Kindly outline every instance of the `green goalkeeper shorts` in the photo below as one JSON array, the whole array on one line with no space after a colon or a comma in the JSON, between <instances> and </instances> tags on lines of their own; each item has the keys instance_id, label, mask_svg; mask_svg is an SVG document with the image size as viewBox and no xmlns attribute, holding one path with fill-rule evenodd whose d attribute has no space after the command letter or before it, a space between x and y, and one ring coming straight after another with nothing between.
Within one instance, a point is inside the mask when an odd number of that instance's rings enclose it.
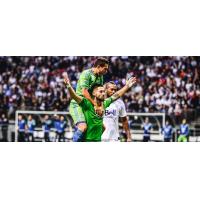
<instances>
[{"instance_id":1,"label":"green goalkeeper shorts","mask_svg":"<svg viewBox=\"0 0 200 200\"><path fill-rule=\"evenodd\" d=\"M187 142L187 136L183 135L180 135L178 138L178 142Z\"/></svg>"},{"instance_id":2,"label":"green goalkeeper shorts","mask_svg":"<svg viewBox=\"0 0 200 200\"><path fill-rule=\"evenodd\" d=\"M70 115L71 115L75 125L77 125L77 124L82 122L85 123L86 123L85 117L81 107L73 100L72 100L70 104L69 111L70 111Z\"/></svg>"}]
</instances>

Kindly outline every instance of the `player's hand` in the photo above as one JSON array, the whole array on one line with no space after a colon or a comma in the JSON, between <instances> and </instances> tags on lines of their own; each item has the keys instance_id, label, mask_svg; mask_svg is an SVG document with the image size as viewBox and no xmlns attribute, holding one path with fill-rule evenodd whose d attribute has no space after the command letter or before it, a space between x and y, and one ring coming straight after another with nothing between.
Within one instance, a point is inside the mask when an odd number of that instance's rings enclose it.
<instances>
[{"instance_id":1,"label":"player's hand","mask_svg":"<svg viewBox=\"0 0 200 200\"><path fill-rule=\"evenodd\" d=\"M102 117L104 113L104 110L102 106L94 106L95 112L96 114Z\"/></svg>"},{"instance_id":2,"label":"player's hand","mask_svg":"<svg viewBox=\"0 0 200 200\"><path fill-rule=\"evenodd\" d=\"M135 86L135 84L137 81L136 77L131 77L126 83L126 84L130 89L134 84Z\"/></svg>"},{"instance_id":3,"label":"player's hand","mask_svg":"<svg viewBox=\"0 0 200 200\"><path fill-rule=\"evenodd\" d=\"M132 139L131 138L127 138L127 142L132 142Z\"/></svg>"},{"instance_id":4,"label":"player's hand","mask_svg":"<svg viewBox=\"0 0 200 200\"><path fill-rule=\"evenodd\" d=\"M69 86L70 85L70 81L68 77L68 74L67 73L63 73L63 77L65 85Z\"/></svg>"}]
</instances>

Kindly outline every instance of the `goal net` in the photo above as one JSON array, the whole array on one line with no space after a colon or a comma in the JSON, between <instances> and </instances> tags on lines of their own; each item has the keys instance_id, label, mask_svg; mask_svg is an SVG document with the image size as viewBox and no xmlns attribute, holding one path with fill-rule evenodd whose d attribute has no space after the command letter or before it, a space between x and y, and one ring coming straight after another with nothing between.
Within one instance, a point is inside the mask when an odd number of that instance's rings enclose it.
<instances>
[{"instance_id":1,"label":"goal net","mask_svg":"<svg viewBox=\"0 0 200 200\"><path fill-rule=\"evenodd\" d=\"M144 132L143 128L143 124L144 124L146 118L148 118L150 123L152 124L152 128L150 138L151 136L151 140L156 141L161 141L163 140L163 136L161 132L162 127L165 125L166 118L165 113L128 113L129 126L131 131L132 137L133 140L142 141L143 137L143 132ZM122 128L122 123L121 125L121 130Z\"/></svg>"}]
</instances>

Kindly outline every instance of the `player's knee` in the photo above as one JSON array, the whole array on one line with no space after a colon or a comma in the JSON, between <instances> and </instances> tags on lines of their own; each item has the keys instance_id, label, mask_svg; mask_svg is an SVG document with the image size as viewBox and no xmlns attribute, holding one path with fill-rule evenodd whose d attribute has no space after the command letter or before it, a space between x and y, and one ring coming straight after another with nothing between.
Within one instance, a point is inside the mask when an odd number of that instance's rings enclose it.
<instances>
[{"instance_id":1,"label":"player's knee","mask_svg":"<svg viewBox=\"0 0 200 200\"><path fill-rule=\"evenodd\" d=\"M81 123L77 125L78 129L82 131L83 132L85 132L87 129L87 124L85 123Z\"/></svg>"}]
</instances>

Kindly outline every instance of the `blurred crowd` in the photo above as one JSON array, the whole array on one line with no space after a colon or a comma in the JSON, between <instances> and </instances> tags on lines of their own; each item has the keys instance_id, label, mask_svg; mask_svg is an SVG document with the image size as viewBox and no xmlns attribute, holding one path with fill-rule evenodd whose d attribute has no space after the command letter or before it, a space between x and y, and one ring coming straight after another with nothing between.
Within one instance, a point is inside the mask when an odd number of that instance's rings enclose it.
<instances>
[{"instance_id":1,"label":"blurred crowd","mask_svg":"<svg viewBox=\"0 0 200 200\"><path fill-rule=\"evenodd\" d=\"M138 82L132 91L128 92L124 97L125 104L128 112L164 112L171 115L179 115L189 109L194 109L200 106L200 57L169 57L151 56L147 57L141 56L136 57L130 56L112 56L107 57L110 61L109 73L104 78L105 82L110 81L115 81L119 88L125 84L126 79L134 75L138 78ZM62 73L67 71L72 82L72 86L75 88L81 72L86 69L91 67L96 57L88 57L84 56L78 57L74 56L66 57L51 56L47 57L35 56L37 57L0 57L0 113L5 113L9 119L14 117L15 110L45 110L68 111L70 98L63 83L62 77Z\"/></svg>"}]
</instances>

